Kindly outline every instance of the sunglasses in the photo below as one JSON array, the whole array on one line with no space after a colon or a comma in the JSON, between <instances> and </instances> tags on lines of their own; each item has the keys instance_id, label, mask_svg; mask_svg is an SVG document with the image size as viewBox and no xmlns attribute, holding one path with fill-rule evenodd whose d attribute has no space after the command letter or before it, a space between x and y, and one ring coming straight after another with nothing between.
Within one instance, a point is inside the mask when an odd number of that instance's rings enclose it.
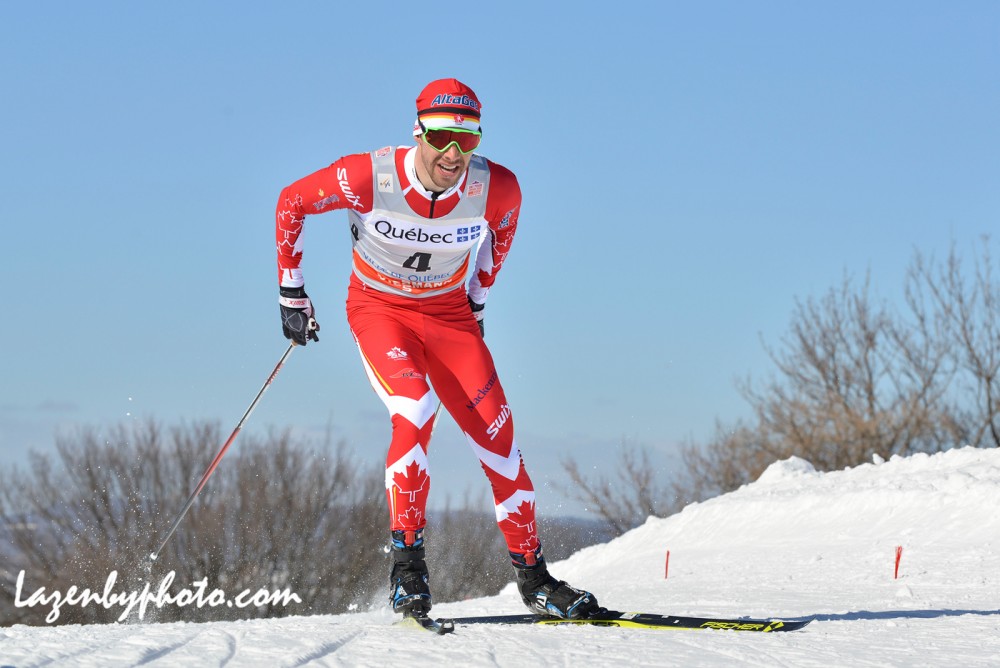
<instances>
[{"instance_id":1,"label":"sunglasses","mask_svg":"<svg viewBox=\"0 0 1000 668\"><path fill-rule=\"evenodd\" d=\"M481 132L457 129L424 129L423 138L425 142L437 151L443 154L453 143L462 154L468 154L479 146L482 136Z\"/></svg>"}]
</instances>

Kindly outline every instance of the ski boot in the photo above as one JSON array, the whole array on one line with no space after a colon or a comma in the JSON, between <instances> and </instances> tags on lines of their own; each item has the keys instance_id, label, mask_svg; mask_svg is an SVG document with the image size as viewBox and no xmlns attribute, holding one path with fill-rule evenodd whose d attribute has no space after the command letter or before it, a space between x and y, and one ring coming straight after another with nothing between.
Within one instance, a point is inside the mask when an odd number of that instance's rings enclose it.
<instances>
[{"instance_id":1,"label":"ski boot","mask_svg":"<svg viewBox=\"0 0 1000 668\"><path fill-rule=\"evenodd\" d=\"M390 577L390 601L394 610L408 617L425 617L431 608L431 597L428 581L428 570L424 559L425 553L421 529L414 531L392 531L391 550L393 561Z\"/></svg>"},{"instance_id":2,"label":"ski boot","mask_svg":"<svg viewBox=\"0 0 1000 668\"><path fill-rule=\"evenodd\" d=\"M588 592L571 587L564 581L557 580L549 574L540 546L537 550L526 554L510 553L517 577L517 584L524 604L534 613L544 616L565 619L583 619L600 610L595 596Z\"/></svg>"}]
</instances>

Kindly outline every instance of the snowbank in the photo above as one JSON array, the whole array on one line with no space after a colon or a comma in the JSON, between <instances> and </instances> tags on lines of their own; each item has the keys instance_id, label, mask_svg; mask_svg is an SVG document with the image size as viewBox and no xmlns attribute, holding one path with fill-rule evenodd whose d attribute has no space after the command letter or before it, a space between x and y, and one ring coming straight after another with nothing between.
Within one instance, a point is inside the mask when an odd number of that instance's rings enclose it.
<instances>
[{"instance_id":1,"label":"snowbank","mask_svg":"<svg viewBox=\"0 0 1000 668\"><path fill-rule=\"evenodd\" d=\"M465 627L446 637L395 628L386 609L357 614L230 623L0 629L0 666L71 665L75 666L180 665L277 666L371 666L397 662L401 652L423 665L499 666L546 665L783 665L806 666L855 665L998 665L1000 648L1000 451L967 449L876 462L834 473L819 473L801 458L775 463L757 481L727 495L688 507L673 517L649 519L644 525L609 543L588 548L551 567L556 576L592 590L607 607L681 614L809 617L817 620L803 631L780 635L551 627ZM495 598L437 605L436 614L452 616L522 611L510 587ZM894 576L896 547L902 548L898 580ZM667 550L670 554L669 578L664 578Z\"/></svg>"}]
</instances>

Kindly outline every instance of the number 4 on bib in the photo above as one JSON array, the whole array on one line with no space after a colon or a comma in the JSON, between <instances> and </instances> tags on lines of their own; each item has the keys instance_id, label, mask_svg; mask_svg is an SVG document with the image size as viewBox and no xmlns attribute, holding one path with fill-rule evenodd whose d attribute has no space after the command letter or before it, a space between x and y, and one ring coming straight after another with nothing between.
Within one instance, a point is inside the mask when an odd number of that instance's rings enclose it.
<instances>
[{"instance_id":1,"label":"number 4 on bib","mask_svg":"<svg viewBox=\"0 0 1000 668\"><path fill-rule=\"evenodd\" d=\"M406 268L421 272L430 270L430 263L431 253L417 252L412 255L401 265Z\"/></svg>"}]
</instances>

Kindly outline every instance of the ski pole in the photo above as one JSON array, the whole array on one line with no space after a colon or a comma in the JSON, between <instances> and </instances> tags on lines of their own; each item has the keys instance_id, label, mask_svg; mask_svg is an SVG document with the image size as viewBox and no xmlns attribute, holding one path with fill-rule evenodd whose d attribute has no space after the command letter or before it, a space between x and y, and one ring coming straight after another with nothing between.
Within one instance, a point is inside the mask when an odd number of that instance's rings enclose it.
<instances>
[{"instance_id":1,"label":"ski pole","mask_svg":"<svg viewBox=\"0 0 1000 668\"><path fill-rule=\"evenodd\" d=\"M200 481L191 494L183 508L176 518L166 536L155 551L150 554L146 570L150 570L153 564L166 544L172 536L193 504L196 498L205 485L226 452L235 439L249 417L291 353L296 344L292 342L284 353L228 439L223 445L204 473Z\"/></svg>"},{"instance_id":2,"label":"ski pole","mask_svg":"<svg viewBox=\"0 0 1000 668\"><path fill-rule=\"evenodd\" d=\"M436 410L434 414L434 419L431 430L430 436L433 436L434 431L436 428L440 415L443 405L443 403L439 400Z\"/></svg>"}]
</instances>

